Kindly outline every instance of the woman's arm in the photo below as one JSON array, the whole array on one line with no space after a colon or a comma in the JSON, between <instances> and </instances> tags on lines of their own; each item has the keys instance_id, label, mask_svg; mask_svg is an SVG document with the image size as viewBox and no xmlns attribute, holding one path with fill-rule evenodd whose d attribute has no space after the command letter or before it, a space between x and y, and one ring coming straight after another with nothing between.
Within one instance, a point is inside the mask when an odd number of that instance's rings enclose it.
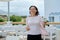
<instances>
[{"instance_id":1,"label":"woman's arm","mask_svg":"<svg viewBox=\"0 0 60 40\"><path fill-rule=\"evenodd\" d=\"M39 16L40 20L40 27L41 29L45 29L44 25L45 25L43 18Z\"/></svg>"},{"instance_id":2,"label":"woman's arm","mask_svg":"<svg viewBox=\"0 0 60 40\"><path fill-rule=\"evenodd\" d=\"M30 29L28 23L28 18L26 18L26 30L29 31Z\"/></svg>"},{"instance_id":3,"label":"woman's arm","mask_svg":"<svg viewBox=\"0 0 60 40\"><path fill-rule=\"evenodd\" d=\"M48 35L47 31L46 31L44 26L44 22L42 18L40 18L40 26L41 34L44 35Z\"/></svg>"}]
</instances>

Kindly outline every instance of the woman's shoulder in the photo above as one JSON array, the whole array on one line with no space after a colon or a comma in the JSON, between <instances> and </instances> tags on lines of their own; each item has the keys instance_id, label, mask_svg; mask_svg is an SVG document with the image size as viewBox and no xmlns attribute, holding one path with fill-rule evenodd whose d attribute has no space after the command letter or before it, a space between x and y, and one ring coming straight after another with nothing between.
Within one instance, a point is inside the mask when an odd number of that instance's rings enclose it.
<instances>
[{"instance_id":1,"label":"woman's shoulder","mask_svg":"<svg viewBox=\"0 0 60 40\"><path fill-rule=\"evenodd\" d=\"M45 19L41 16L38 16L40 20L44 20Z\"/></svg>"},{"instance_id":2,"label":"woman's shoulder","mask_svg":"<svg viewBox=\"0 0 60 40\"><path fill-rule=\"evenodd\" d=\"M42 18L42 16L38 15L39 18Z\"/></svg>"}]
</instances>

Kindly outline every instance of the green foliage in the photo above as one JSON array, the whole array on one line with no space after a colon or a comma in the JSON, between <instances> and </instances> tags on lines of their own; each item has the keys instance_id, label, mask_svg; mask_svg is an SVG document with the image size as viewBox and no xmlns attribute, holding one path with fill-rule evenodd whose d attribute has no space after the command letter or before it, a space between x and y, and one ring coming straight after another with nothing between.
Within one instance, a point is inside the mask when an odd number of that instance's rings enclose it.
<instances>
[{"instance_id":1,"label":"green foliage","mask_svg":"<svg viewBox=\"0 0 60 40\"><path fill-rule=\"evenodd\" d=\"M25 25L27 24L23 24L21 25Z\"/></svg>"},{"instance_id":2,"label":"green foliage","mask_svg":"<svg viewBox=\"0 0 60 40\"><path fill-rule=\"evenodd\" d=\"M0 18L0 22L4 22L5 20L2 18Z\"/></svg>"},{"instance_id":3,"label":"green foliage","mask_svg":"<svg viewBox=\"0 0 60 40\"><path fill-rule=\"evenodd\" d=\"M10 21L15 22L21 22L22 18L21 16L17 16L13 15L10 17Z\"/></svg>"}]
</instances>

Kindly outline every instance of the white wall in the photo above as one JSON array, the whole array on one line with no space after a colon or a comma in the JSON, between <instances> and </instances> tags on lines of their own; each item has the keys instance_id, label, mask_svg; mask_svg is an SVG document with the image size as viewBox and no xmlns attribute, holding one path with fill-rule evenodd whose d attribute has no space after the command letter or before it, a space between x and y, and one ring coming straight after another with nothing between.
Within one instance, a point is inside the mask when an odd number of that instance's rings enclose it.
<instances>
[{"instance_id":1,"label":"white wall","mask_svg":"<svg viewBox=\"0 0 60 40\"><path fill-rule=\"evenodd\" d=\"M60 21L59 16L54 16L54 20L55 22L59 22Z\"/></svg>"},{"instance_id":2,"label":"white wall","mask_svg":"<svg viewBox=\"0 0 60 40\"><path fill-rule=\"evenodd\" d=\"M60 12L60 0L44 0L44 4L45 12L45 17L48 19L50 13L53 12Z\"/></svg>"}]
</instances>

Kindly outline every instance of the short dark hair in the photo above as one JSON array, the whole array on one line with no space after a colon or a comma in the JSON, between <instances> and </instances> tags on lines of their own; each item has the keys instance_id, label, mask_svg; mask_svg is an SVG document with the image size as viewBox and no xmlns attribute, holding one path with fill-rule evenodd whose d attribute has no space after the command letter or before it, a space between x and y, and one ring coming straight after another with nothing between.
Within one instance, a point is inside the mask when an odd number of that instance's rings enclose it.
<instances>
[{"instance_id":1,"label":"short dark hair","mask_svg":"<svg viewBox=\"0 0 60 40\"><path fill-rule=\"evenodd\" d=\"M30 7L34 7L36 10L37 11L35 15L38 16L39 14L38 8L35 6L30 6L29 10L32 8Z\"/></svg>"}]
</instances>

